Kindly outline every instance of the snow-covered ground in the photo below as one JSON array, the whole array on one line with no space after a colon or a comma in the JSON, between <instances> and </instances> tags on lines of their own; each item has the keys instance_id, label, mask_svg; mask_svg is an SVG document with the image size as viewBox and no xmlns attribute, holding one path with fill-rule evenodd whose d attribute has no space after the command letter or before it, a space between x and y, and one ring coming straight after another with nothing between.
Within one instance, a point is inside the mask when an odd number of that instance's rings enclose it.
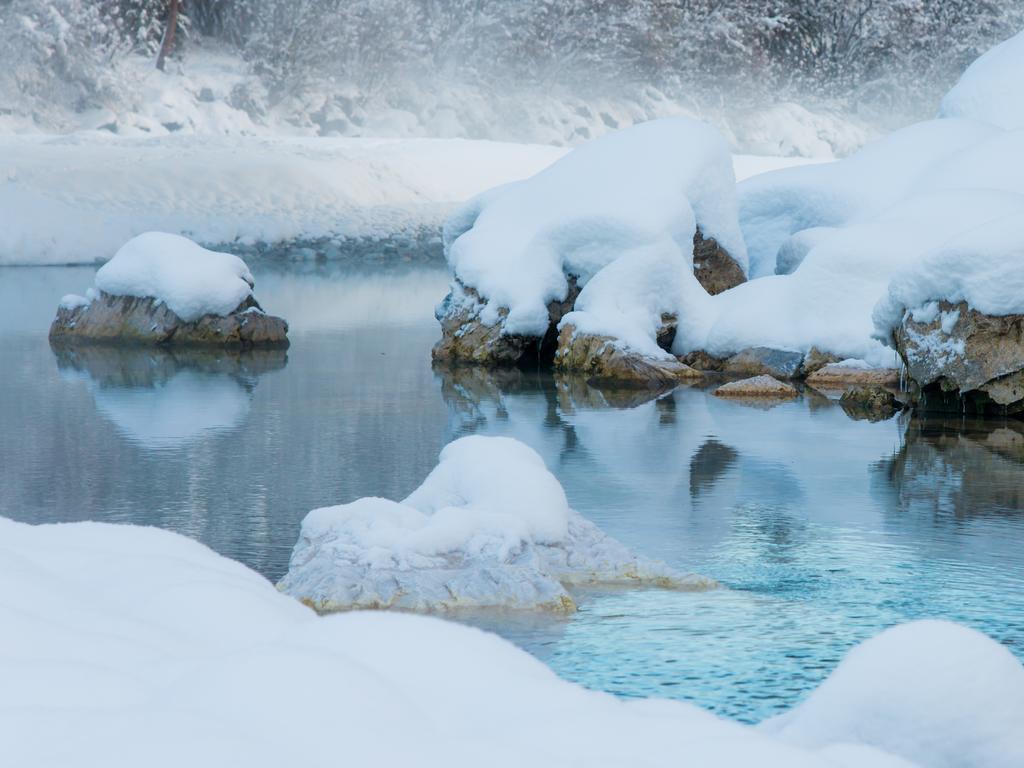
<instances>
[{"instance_id":1,"label":"snow-covered ground","mask_svg":"<svg viewBox=\"0 0 1024 768\"><path fill-rule=\"evenodd\" d=\"M1024 762L1024 669L1005 648L971 630L943 622L921 622L894 629L858 647L804 704L756 729L725 721L685 703L651 700L626 702L561 681L543 664L494 635L431 618L364 611L322 618L276 590L259 575L183 537L156 529L86 523L34 527L0 518L0 736L6 764L37 767L282 765L557 766L680 765L780 768L1016 768Z\"/></svg>"},{"instance_id":2,"label":"snow-covered ground","mask_svg":"<svg viewBox=\"0 0 1024 768\"><path fill-rule=\"evenodd\" d=\"M0 135L0 264L90 263L109 259L130 237L153 230L189 236L203 245L244 252L258 244L314 244L330 257L345 240L415 235L422 231L439 232L444 220L458 204L486 189L535 174L566 153L559 147L450 139L259 138L239 136L169 136L147 139L114 137L101 131L64 136ZM793 164L807 163L807 159L738 156L735 161L740 176Z\"/></svg>"}]
</instances>

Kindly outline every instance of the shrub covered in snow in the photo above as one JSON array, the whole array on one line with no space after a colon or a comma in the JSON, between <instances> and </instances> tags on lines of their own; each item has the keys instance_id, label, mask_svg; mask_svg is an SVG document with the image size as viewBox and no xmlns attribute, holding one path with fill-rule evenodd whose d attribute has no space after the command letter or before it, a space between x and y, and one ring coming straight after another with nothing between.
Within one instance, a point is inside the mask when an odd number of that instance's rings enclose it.
<instances>
[{"instance_id":1,"label":"shrub covered in snow","mask_svg":"<svg viewBox=\"0 0 1024 768\"><path fill-rule=\"evenodd\" d=\"M366 498L344 505L314 510L307 515L286 576L278 588L324 611L364 607L387 607L421 610L480 607L570 609L574 606L563 584L582 583L643 583L699 589L713 586L713 582L693 576L680 576L664 565L636 556L569 507L562 487L535 451L514 439L473 436L458 440L443 448L438 465L415 492L400 503L378 498Z\"/></svg>"}]
</instances>

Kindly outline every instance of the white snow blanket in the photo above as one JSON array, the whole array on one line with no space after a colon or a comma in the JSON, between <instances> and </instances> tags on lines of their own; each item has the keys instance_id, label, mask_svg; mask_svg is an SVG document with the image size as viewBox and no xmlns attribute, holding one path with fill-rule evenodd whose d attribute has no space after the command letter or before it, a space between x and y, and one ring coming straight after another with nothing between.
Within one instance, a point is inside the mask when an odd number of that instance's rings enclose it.
<instances>
[{"instance_id":1,"label":"white snow blanket","mask_svg":"<svg viewBox=\"0 0 1024 768\"><path fill-rule=\"evenodd\" d=\"M320 617L277 591L259 575L183 537L155 529L85 523L33 527L0 518L0 737L7 765L94 768L252 766L412 765L457 768L472 766L678 766L681 760L724 768L908 768L1016 768L1024 763L1024 669L1006 649L972 630L941 622L920 622L891 630L857 648L803 705L757 729L725 721L684 702L623 701L561 681L542 664L497 636L429 617L368 612Z\"/></svg>"},{"instance_id":2,"label":"white snow blanket","mask_svg":"<svg viewBox=\"0 0 1024 768\"><path fill-rule=\"evenodd\" d=\"M426 139L264 138L233 136L166 136L150 139L120 138L97 132L55 137L22 135L0 137L0 264L90 263L104 260L132 236L154 230L185 235L206 246L232 247L323 240L340 243L350 238L378 238L415 233L423 228L437 229L454 207L482 190L536 173L565 152L561 148L480 141Z\"/></svg>"},{"instance_id":3,"label":"white snow blanket","mask_svg":"<svg viewBox=\"0 0 1024 768\"><path fill-rule=\"evenodd\" d=\"M99 291L115 296L152 298L164 304L182 320L192 322L205 315L228 315L252 294L254 279L245 262L234 255L207 250L185 237L159 232L148 232L133 238L118 249L113 258L97 271L94 288L84 297L69 295L62 298L61 305L69 308L89 303L89 299Z\"/></svg>"},{"instance_id":4,"label":"white snow blanket","mask_svg":"<svg viewBox=\"0 0 1024 768\"><path fill-rule=\"evenodd\" d=\"M586 583L652 584L677 588L706 589L716 586L712 580L678 574L665 565L636 556L569 507L562 487L533 449L511 438L470 436L452 442L441 451L439 463L418 489L401 503L370 497L348 504L314 510L305 518L287 573L278 586L283 591L322 610L381 607L426 611L460 608L493 608L571 610L575 607L564 585Z\"/></svg>"},{"instance_id":5,"label":"white snow blanket","mask_svg":"<svg viewBox=\"0 0 1024 768\"><path fill-rule=\"evenodd\" d=\"M625 254L654 246L677 253L692 265L693 238L698 226L705 238L714 238L741 266L746 267L746 250L736 220L735 179L730 155L724 139L710 126L683 117L654 121L606 135L576 149L545 170L526 181L493 189L471 201L445 225L446 254L455 279L475 289L486 301L480 316L486 326L502 321L504 333L543 336L549 325L547 303L565 298L568 290L567 275L575 275L582 285Z\"/></svg>"},{"instance_id":6,"label":"white snow blanket","mask_svg":"<svg viewBox=\"0 0 1024 768\"><path fill-rule=\"evenodd\" d=\"M951 90L943 98L939 113L941 117L964 117L979 120L1005 129L1024 128L1024 32L1022 32L988 51L971 64Z\"/></svg>"}]
</instances>

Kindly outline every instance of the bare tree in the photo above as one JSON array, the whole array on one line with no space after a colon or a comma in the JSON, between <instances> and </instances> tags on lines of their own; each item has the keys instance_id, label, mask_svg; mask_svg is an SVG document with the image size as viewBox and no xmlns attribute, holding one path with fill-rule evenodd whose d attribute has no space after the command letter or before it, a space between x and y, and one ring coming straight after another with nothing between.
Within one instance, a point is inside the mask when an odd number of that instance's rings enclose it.
<instances>
[{"instance_id":1,"label":"bare tree","mask_svg":"<svg viewBox=\"0 0 1024 768\"><path fill-rule=\"evenodd\" d=\"M180 0L170 0L168 16L156 63L157 69L163 71L165 68L165 61L167 56L173 51L174 47L180 7Z\"/></svg>"}]
</instances>

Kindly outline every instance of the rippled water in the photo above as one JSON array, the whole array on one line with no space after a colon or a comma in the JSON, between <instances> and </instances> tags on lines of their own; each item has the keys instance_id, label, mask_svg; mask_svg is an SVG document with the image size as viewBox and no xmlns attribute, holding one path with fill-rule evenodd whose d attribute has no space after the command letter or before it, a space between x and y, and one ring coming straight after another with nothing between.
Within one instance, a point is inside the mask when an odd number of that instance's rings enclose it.
<instances>
[{"instance_id":1,"label":"rippled water","mask_svg":"<svg viewBox=\"0 0 1024 768\"><path fill-rule=\"evenodd\" d=\"M266 308L291 320L293 345L287 353L198 355L100 350L51 352L45 333L60 295L89 285L91 268L0 269L0 515L33 522L93 519L159 525L191 536L275 579L283 573L303 515L311 508L371 494L400 498L419 485L447 441L468 433L515 435L538 450L565 486L572 505L642 553L718 578L728 589L702 594L629 590L582 593L579 612L571 617L477 616L471 621L499 632L543 659L565 678L622 695L679 697L744 720L758 720L791 705L826 675L850 646L887 626L914 617L946 617L979 627L1024 658L1024 425L899 419L876 423L851 420L836 404L809 392L800 400L763 409L716 399L699 389L683 388L661 398L599 392L579 382L532 373L432 372L428 352L438 332L430 313L447 282L441 270L419 267L381 271L257 271L257 292Z\"/></svg>"}]
</instances>

